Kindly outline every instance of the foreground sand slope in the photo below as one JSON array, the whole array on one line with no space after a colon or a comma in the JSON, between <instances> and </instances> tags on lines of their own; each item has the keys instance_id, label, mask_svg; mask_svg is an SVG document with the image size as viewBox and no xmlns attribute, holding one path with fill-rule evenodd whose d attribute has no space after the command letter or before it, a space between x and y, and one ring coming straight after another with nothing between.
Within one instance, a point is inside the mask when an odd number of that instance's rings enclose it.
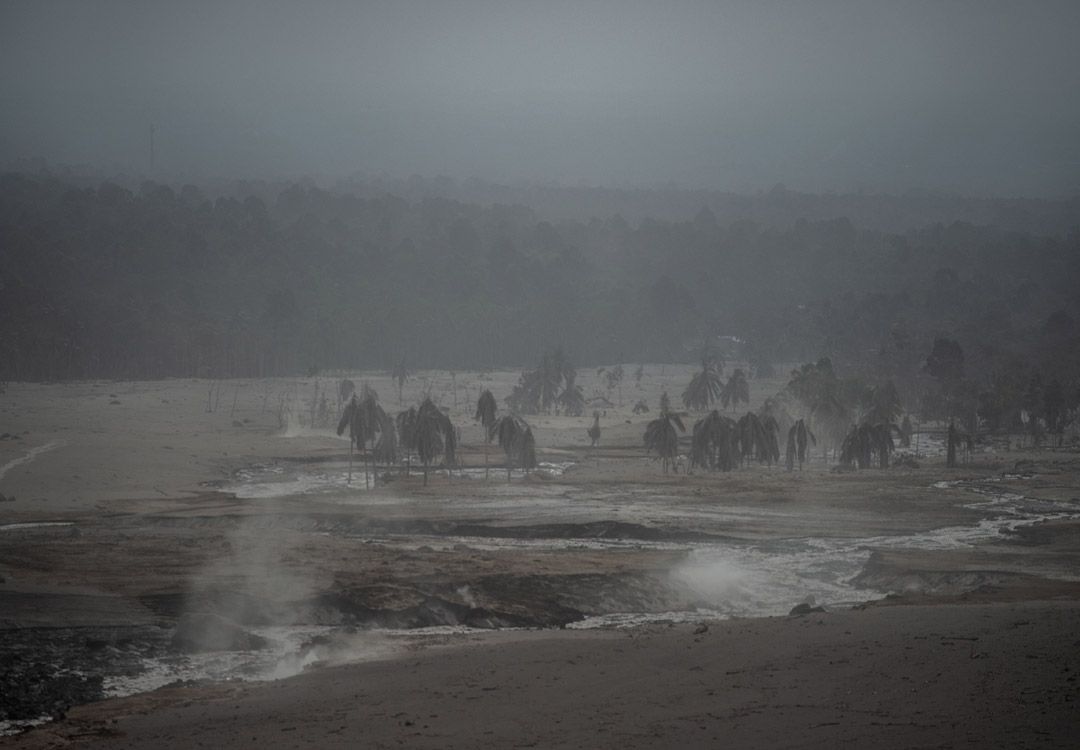
<instances>
[{"instance_id":1,"label":"foreground sand slope","mask_svg":"<svg viewBox=\"0 0 1080 750\"><path fill-rule=\"evenodd\" d=\"M8 741L12 747L192 748L197 747L447 748L571 747L620 748L724 747L1074 747L1080 732L1080 649L1080 605L1073 602L877 607L857 611L714 623L703 633L690 626L640 628L626 631L504 633L476 644L431 650L401 659L319 670L277 683L177 689L77 708L63 722Z\"/></svg>"}]
</instances>

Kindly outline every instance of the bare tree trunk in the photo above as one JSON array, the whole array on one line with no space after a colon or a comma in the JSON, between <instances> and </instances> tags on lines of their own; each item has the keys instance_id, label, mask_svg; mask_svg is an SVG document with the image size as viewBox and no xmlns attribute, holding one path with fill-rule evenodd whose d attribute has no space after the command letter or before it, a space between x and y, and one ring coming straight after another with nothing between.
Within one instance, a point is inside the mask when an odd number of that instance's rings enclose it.
<instances>
[{"instance_id":1,"label":"bare tree trunk","mask_svg":"<svg viewBox=\"0 0 1080 750\"><path fill-rule=\"evenodd\" d=\"M947 451L946 468L955 468L957 464L956 459L956 447L957 437L955 428L952 422L950 422L947 433Z\"/></svg>"},{"instance_id":2,"label":"bare tree trunk","mask_svg":"<svg viewBox=\"0 0 1080 750\"><path fill-rule=\"evenodd\" d=\"M372 489L377 485L377 459L374 455L374 448L375 442L373 438L371 448L369 454L371 456L372 476Z\"/></svg>"}]
</instances>

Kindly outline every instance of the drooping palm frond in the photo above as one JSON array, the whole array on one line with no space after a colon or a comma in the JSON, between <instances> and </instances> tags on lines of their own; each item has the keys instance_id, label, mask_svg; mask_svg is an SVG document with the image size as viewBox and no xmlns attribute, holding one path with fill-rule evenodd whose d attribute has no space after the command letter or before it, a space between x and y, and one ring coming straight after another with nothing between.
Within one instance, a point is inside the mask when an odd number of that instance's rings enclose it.
<instances>
[{"instance_id":1,"label":"drooping palm frond","mask_svg":"<svg viewBox=\"0 0 1080 750\"><path fill-rule=\"evenodd\" d=\"M373 455L376 462L384 464L388 466L396 463L398 456L398 444L395 426L395 421L379 408L379 416L378 437L373 448Z\"/></svg>"},{"instance_id":2,"label":"drooping palm frond","mask_svg":"<svg viewBox=\"0 0 1080 750\"><path fill-rule=\"evenodd\" d=\"M696 410L704 410L721 397L723 386L720 376L711 362L707 360L703 362L701 372L694 375L682 396L683 403L687 409Z\"/></svg>"},{"instance_id":3,"label":"drooping palm frond","mask_svg":"<svg viewBox=\"0 0 1080 750\"><path fill-rule=\"evenodd\" d=\"M765 446L767 450L765 457L765 461L770 465L775 462L779 462L780 452L778 440L779 430L779 426L775 418L771 416L766 416L763 418L759 418L765 434Z\"/></svg>"},{"instance_id":4,"label":"drooping palm frond","mask_svg":"<svg viewBox=\"0 0 1080 750\"><path fill-rule=\"evenodd\" d=\"M535 441L530 427L524 420L515 415L506 415L501 417L491 426L489 434L495 438L506 456L507 476L508 482L515 464L527 469L535 467Z\"/></svg>"},{"instance_id":5,"label":"drooping palm frond","mask_svg":"<svg viewBox=\"0 0 1080 750\"><path fill-rule=\"evenodd\" d=\"M506 399L507 404L512 411L529 414L534 414L548 411L556 403L562 378L561 371L553 364L551 354L545 354L540 363L535 369L522 371L518 383Z\"/></svg>"},{"instance_id":6,"label":"drooping palm frond","mask_svg":"<svg viewBox=\"0 0 1080 750\"><path fill-rule=\"evenodd\" d=\"M691 434L690 465L691 470L698 467L705 468L711 468L711 454L709 448L709 438L707 432L706 419L696 421L692 427Z\"/></svg>"},{"instance_id":7,"label":"drooping palm frond","mask_svg":"<svg viewBox=\"0 0 1080 750\"><path fill-rule=\"evenodd\" d=\"M668 463L677 456L678 437L674 427L670 421L665 419L657 419L652 421L647 425L644 437L644 443L647 450L658 454L662 461L664 473L667 472Z\"/></svg>"},{"instance_id":8,"label":"drooping palm frond","mask_svg":"<svg viewBox=\"0 0 1080 750\"><path fill-rule=\"evenodd\" d=\"M789 471L793 469L795 460L798 459L800 471L808 458L808 443L816 444L816 438L806 425L804 419L799 419L788 431L786 451L786 463Z\"/></svg>"},{"instance_id":9,"label":"drooping palm frond","mask_svg":"<svg viewBox=\"0 0 1080 750\"><path fill-rule=\"evenodd\" d=\"M497 404L495 399L490 390L485 389L479 396L474 421L479 422L483 426L487 442L490 442L491 437L489 432L497 417Z\"/></svg>"},{"instance_id":10,"label":"drooping palm frond","mask_svg":"<svg viewBox=\"0 0 1080 750\"><path fill-rule=\"evenodd\" d=\"M734 410L740 402L748 404L750 400L749 389L749 384L743 369L736 369L732 374L728 382L724 387L721 394L721 403L726 408L730 405Z\"/></svg>"},{"instance_id":11,"label":"drooping palm frond","mask_svg":"<svg viewBox=\"0 0 1080 750\"><path fill-rule=\"evenodd\" d=\"M771 464L779 459L779 448L777 438L778 427L775 419L768 417L764 421L753 412L749 412L737 422L737 427L740 457L744 461L753 459L761 463Z\"/></svg>"},{"instance_id":12,"label":"drooping palm frond","mask_svg":"<svg viewBox=\"0 0 1080 750\"><path fill-rule=\"evenodd\" d=\"M666 412L656 419L648 423L644 436L644 444L648 452L656 452L662 461L663 470L666 474L669 464L678 456L678 435L676 428L681 432L686 432L680 414L673 412Z\"/></svg>"},{"instance_id":13,"label":"drooping palm frond","mask_svg":"<svg viewBox=\"0 0 1080 750\"><path fill-rule=\"evenodd\" d=\"M522 371L517 384L505 401L511 410L518 413L533 414L550 411L552 407L558 405L562 386L565 382L568 391L573 391L573 382L576 372L561 348L551 351L545 352L536 368Z\"/></svg>"},{"instance_id":14,"label":"drooping palm frond","mask_svg":"<svg viewBox=\"0 0 1080 750\"><path fill-rule=\"evenodd\" d=\"M535 440L531 428L526 424L520 440L519 455L519 461L522 468L527 472L537 467L537 460L535 446Z\"/></svg>"},{"instance_id":15,"label":"drooping palm frond","mask_svg":"<svg viewBox=\"0 0 1080 750\"><path fill-rule=\"evenodd\" d=\"M736 436L736 423L714 410L703 419L695 423L692 433L691 446L691 465L724 472L733 470L738 461L738 448Z\"/></svg>"},{"instance_id":16,"label":"drooping palm frond","mask_svg":"<svg viewBox=\"0 0 1080 750\"><path fill-rule=\"evenodd\" d=\"M841 445L840 461L842 465L864 469L869 468L876 455L880 468L888 468L890 456L895 447L892 435L900 433L895 425L884 423L873 424L865 421L857 426L853 426Z\"/></svg>"},{"instance_id":17,"label":"drooping palm frond","mask_svg":"<svg viewBox=\"0 0 1080 750\"><path fill-rule=\"evenodd\" d=\"M429 467L438 456L442 455L448 468L456 464L456 432L452 423L448 416L427 397L417 410L415 429L415 441L417 453L424 468L424 483L427 484Z\"/></svg>"},{"instance_id":18,"label":"drooping palm frond","mask_svg":"<svg viewBox=\"0 0 1080 750\"><path fill-rule=\"evenodd\" d=\"M377 403L379 399L379 396L375 389L365 382L361 384L360 397L361 401L372 399Z\"/></svg>"},{"instance_id":19,"label":"drooping palm frond","mask_svg":"<svg viewBox=\"0 0 1080 750\"><path fill-rule=\"evenodd\" d=\"M367 463L369 442L376 461L380 460L377 450L381 450L381 456L396 456L396 440L393 434L393 422L377 403L377 396L374 391L363 386L360 399L354 392L343 411L337 426L337 434L341 436L348 427L350 438L350 461L349 478L351 482L351 452L353 444L365 455L365 483L368 481ZM378 449L378 442L382 442L382 448Z\"/></svg>"},{"instance_id":20,"label":"drooping palm frond","mask_svg":"<svg viewBox=\"0 0 1080 750\"><path fill-rule=\"evenodd\" d=\"M875 452L877 453L879 461L879 468L885 469L889 468L890 457L895 449L894 435L900 436L900 429L890 422L875 424L873 434L875 442Z\"/></svg>"},{"instance_id":21,"label":"drooping palm frond","mask_svg":"<svg viewBox=\"0 0 1080 750\"><path fill-rule=\"evenodd\" d=\"M488 452L492 437L491 429L497 418L497 406L496 401L490 390L485 389L479 396L474 421L479 421L483 428L485 440L484 450L485 462L485 479L488 479Z\"/></svg>"},{"instance_id":22,"label":"drooping palm frond","mask_svg":"<svg viewBox=\"0 0 1080 750\"><path fill-rule=\"evenodd\" d=\"M336 435L342 436L346 428L348 428L351 442L355 444L357 435L360 431L358 417L357 413L358 409L358 402L354 395L350 395L348 402L343 410L336 429Z\"/></svg>"},{"instance_id":23,"label":"drooping palm frond","mask_svg":"<svg viewBox=\"0 0 1080 750\"><path fill-rule=\"evenodd\" d=\"M359 403L359 410L361 417L361 425L363 442L375 441L383 412L377 401L377 395L373 389L367 389L366 384L362 389L362 397Z\"/></svg>"}]
</instances>

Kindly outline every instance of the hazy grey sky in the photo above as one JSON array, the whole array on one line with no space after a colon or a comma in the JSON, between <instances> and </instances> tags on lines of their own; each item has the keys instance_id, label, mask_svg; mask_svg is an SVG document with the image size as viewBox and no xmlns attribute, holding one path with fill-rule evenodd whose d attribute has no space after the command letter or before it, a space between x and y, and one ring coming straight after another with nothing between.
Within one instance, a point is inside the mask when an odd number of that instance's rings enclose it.
<instances>
[{"instance_id":1,"label":"hazy grey sky","mask_svg":"<svg viewBox=\"0 0 1080 750\"><path fill-rule=\"evenodd\" d=\"M918 187L1006 195L1055 195L1080 193L1080 0L1050 1L704 2L448 0L425 2L65 2L0 0L0 161L35 156L137 172L149 170L147 129L155 123L158 174L246 176L377 172L620 185L673 181L693 186L756 190L781 181L794 188L903 190Z\"/></svg>"}]
</instances>

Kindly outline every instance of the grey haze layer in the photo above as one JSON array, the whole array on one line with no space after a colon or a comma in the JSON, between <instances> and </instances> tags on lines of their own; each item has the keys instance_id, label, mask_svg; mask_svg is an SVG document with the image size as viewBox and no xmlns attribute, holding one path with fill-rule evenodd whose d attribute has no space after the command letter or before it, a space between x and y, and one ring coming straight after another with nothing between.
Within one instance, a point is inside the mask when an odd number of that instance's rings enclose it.
<instances>
[{"instance_id":1,"label":"grey haze layer","mask_svg":"<svg viewBox=\"0 0 1080 750\"><path fill-rule=\"evenodd\" d=\"M985 195L1062 196L1080 189L1080 4L1069 0L918 2L646 2L445 0L438 2L22 2L0 1L0 162L36 157L63 163L82 163L158 177L341 175L357 171L617 185L679 184L737 190L764 189L780 181L801 191L924 188ZM149 142L155 127L152 170Z\"/></svg>"}]
</instances>

